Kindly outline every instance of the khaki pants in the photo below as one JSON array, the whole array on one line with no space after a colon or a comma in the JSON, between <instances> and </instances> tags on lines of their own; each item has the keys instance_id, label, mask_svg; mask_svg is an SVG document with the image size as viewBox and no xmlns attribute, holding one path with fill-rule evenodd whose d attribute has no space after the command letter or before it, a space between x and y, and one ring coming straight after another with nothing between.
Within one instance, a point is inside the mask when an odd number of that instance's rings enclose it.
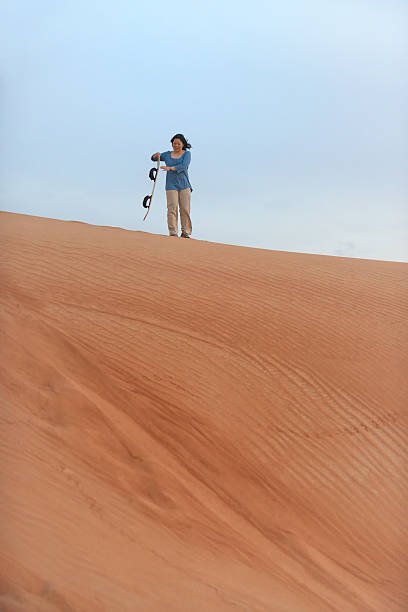
<instances>
[{"instance_id":1,"label":"khaki pants","mask_svg":"<svg viewBox=\"0 0 408 612\"><path fill-rule=\"evenodd\" d=\"M167 206L167 216L169 235L178 235L178 209L180 209L180 213L181 229L183 233L190 235L192 231L192 225L190 217L190 206L191 192L190 187L179 191L175 190L166 190Z\"/></svg>"}]
</instances>

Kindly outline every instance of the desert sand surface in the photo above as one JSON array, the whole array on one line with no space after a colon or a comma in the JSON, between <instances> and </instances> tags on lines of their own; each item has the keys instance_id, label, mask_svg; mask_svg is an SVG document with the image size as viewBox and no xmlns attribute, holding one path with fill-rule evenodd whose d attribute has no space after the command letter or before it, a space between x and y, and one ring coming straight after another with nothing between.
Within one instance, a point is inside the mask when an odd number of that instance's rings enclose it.
<instances>
[{"instance_id":1,"label":"desert sand surface","mask_svg":"<svg viewBox=\"0 0 408 612\"><path fill-rule=\"evenodd\" d=\"M408 264L252 249L2 212L0 216L1 264L1 339L0 610L10 612L403 612L408 610L407 463Z\"/></svg>"}]
</instances>

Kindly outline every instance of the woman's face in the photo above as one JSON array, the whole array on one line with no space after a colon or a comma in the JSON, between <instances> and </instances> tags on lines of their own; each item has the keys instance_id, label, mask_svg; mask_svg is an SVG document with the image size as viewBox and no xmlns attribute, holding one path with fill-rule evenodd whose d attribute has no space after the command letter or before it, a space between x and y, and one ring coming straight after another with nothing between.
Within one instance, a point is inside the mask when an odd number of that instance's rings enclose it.
<instances>
[{"instance_id":1,"label":"woman's face","mask_svg":"<svg viewBox=\"0 0 408 612\"><path fill-rule=\"evenodd\" d=\"M174 152L177 153L181 153L183 149L183 144L181 140L177 138L175 138L172 144Z\"/></svg>"}]
</instances>

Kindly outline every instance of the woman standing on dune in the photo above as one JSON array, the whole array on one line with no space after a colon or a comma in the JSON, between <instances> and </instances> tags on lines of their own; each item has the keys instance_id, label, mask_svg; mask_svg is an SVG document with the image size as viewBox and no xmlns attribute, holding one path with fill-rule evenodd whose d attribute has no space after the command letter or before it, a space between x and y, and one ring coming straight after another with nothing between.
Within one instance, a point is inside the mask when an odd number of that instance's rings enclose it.
<instances>
[{"instance_id":1,"label":"woman standing on dune","mask_svg":"<svg viewBox=\"0 0 408 612\"><path fill-rule=\"evenodd\" d=\"M164 161L166 165L160 168L167 173L166 182L167 217L169 236L178 236L178 210L180 210L181 232L181 238L190 238L192 231L192 225L190 215L190 203L192 188L189 180L188 169L191 159L191 154L188 149L192 147L187 141L183 134L176 134L171 140L173 150L162 153L156 153L151 156L152 161Z\"/></svg>"}]
</instances>

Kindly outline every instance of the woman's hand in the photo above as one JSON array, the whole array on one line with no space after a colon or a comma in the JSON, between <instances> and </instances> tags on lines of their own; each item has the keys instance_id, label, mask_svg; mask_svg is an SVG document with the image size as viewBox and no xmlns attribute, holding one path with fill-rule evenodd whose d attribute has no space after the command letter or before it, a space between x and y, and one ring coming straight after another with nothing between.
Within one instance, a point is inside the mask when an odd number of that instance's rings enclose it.
<instances>
[{"instance_id":1,"label":"woman's hand","mask_svg":"<svg viewBox=\"0 0 408 612\"><path fill-rule=\"evenodd\" d=\"M161 170L168 171L176 170L175 169L175 167L163 166L162 165Z\"/></svg>"},{"instance_id":2,"label":"woman's hand","mask_svg":"<svg viewBox=\"0 0 408 612\"><path fill-rule=\"evenodd\" d=\"M160 152L155 153L152 157L156 160L156 161L160 159Z\"/></svg>"}]
</instances>

